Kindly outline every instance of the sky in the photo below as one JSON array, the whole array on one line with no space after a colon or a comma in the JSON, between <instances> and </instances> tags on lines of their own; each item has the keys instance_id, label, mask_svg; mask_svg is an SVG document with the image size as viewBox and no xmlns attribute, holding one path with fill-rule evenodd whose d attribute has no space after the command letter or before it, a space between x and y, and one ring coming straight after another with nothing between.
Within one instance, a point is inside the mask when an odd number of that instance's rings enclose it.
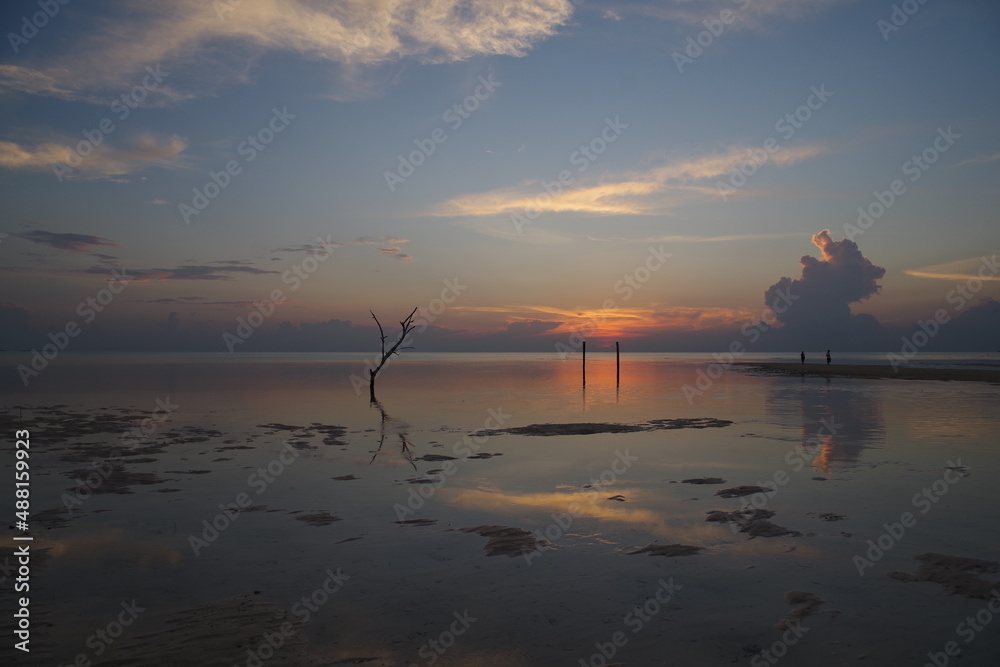
<instances>
[{"instance_id":1,"label":"sky","mask_svg":"<svg viewBox=\"0 0 1000 667\"><path fill-rule=\"evenodd\" d=\"M427 351L562 351L613 345L639 351L809 350L904 351L995 351L1000 348L999 116L1000 7L990 0L880 2L863 0L664 0L657 2L538 0L167 0L160 2L10 1L0 11L0 318L0 348L147 351L369 351L379 349L373 310L392 339L402 319L416 307L413 347Z\"/></svg>"}]
</instances>

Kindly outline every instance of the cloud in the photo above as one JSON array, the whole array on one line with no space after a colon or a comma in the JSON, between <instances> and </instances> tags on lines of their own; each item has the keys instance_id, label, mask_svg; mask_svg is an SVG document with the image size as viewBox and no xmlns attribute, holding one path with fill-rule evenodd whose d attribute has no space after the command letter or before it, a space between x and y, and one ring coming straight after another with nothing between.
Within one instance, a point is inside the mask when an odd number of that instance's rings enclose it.
<instances>
[{"instance_id":1,"label":"cloud","mask_svg":"<svg viewBox=\"0 0 1000 667\"><path fill-rule=\"evenodd\" d=\"M303 253L314 254L325 249L327 247L343 247L345 244L329 241L325 241L321 243L314 243L282 247L271 250L271 253Z\"/></svg>"},{"instance_id":2,"label":"cloud","mask_svg":"<svg viewBox=\"0 0 1000 667\"><path fill-rule=\"evenodd\" d=\"M363 236L355 240L352 244L363 245L378 245L401 244L410 242L406 239L395 237L375 237Z\"/></svg>"},{"instance_id":3,"label":"cloud","mask_svg":"<svg viewBox=\"0 0 1000 667\"><path fill-rule=\"evenodd\" d=\"M83 253L100 246L121 247L116 242L93 235L69 233L56 233L43 230L33 230L29 232L16 233L14 236L39 244L75 253ZM108 258L114 259L109 255L98 255L102 260Z\"/></svg>"},{"instance_id":4,"label":"cloud","mask_svg":"<svg viewBox=\"0 0 1000 667\"><path fill-rule=\"evenodd\" d=\"M714 154L679 159L645 171L606 175L598 181L563 188L554 195L548 193L542 181L525 181L516 186L460 196L433 207L429 214L440 216L484 216L515 213L528 217L545 212L572 212L608 215L645 215L665 212L679 205L719 197L719 192L712 180L732 174L747 161L749 148L739 145ZM829 147L819 144L782 148L769 156L767 163L774 166L788 166L828 152Z\"/></svg>"},{"instance_id":5,"label":"cloud","mask_svg":"<svg viewBox=\"0 0 1000 667\"><path fill-rule=\"evenodd\" d=\"M159 63L172 74L176 69L201 76L203 90L178 92L169 86L183 77L170 78L160 91L163 96L181 99L187 95L209 93L223 83L247 78L247 62L266 53L292 53L310 61L336 65L347 80L358 75L356 69L410 58L427 63L448 63L485 55L522 56L537 42L550 36L571 17L573 5L566 0L510 0L500 3L490 0L343 0L321 3L308 0L244 0L239 4L198 0L165 0L155 3L124 0L112 16L98 17L83 31L87 36L35 67L15 67L0 78L0 86L39 95L90 101L101 91L120 92L137 84L147 63ZM217 48L222 41L229 47L223 52Z\"/></svg>"},{"instance_id":6,"label":"cloud","mask_svg":"<svg viewBox=\"0 0 1000 667\"><path fill-rule=\"evenodd\" d=\"M879 281L885 274L885 269L875 265L862 254L855 242L847 239L840 241L831 240L829 229L812 236L813 243L821 250L822 260L806 255L801 258L802 272L798 279L784 277L765 291L764 304L771 309L787 334L805 338L819 338L825 342L836 336L840 342L847 338L879 334L881 327L875 318L866 314L852 314L850 305L877 295L881 287Z\"/></svg>"},{"instance_id":7,"label":"cloud","mask_svg":"<svg viewBox=\"0 0 1000 667\"><path fill-rule=\"evenodd\" d=\"M588 240L600 242L652 243L699 243L745 241L759 241L799 237L804 235L799 233L776 233L774 234L740 234L713 236L669 235L636 238L614 237L606 238L587 236Z\"/></svg>"},{"instance_id":8,"label":"cloud","mask_svg":"<svg viewBox=\"0 0 1000 667\"><path fill-rule=\"evenodd\" d=\"M852 0L738 0L698 0L694 2L687 0L669 0L661 3L645 5L626 5L615 10L618 15L632 14L645 18L649 18L692 25L704 29L704 20L718 20L722 10L730 10L734 16L732 22L726 26L726 30L750 29L765 30L770 21L774 19L794 20Z\"/></svg>"},{"instance_id":9,"label":"cloud","mask_svg":"<svg viewBox=\"0 0 1000 667\"><path fill-rule=\"evenodd\" d=\"M538 335L553 330L564 323L556 321L548 321L536 319L530 320L521 320L508 323L506 329L507 333L518 337Z\"/></svg>"},{"instance_id":10,"label":"cloud","mask_svg":"<svg viewBox=\"0 0 1000 667\"><path fill-rule=\"evenodd\" d=\"M167 269L160 268L144 269L125 268L121 270L130 278L121 281L126 283L137 282L179 280L231 280L235 278L229 274L237 273L253 275L277 274L281 272L260 269L248 266L223 266L190 265ZM95 266L73 272L78 273L107 276L109 272L106 267Z\"/></svg>"},{"instance_id":11,"label":"cloud","mask_svg":"<svg viewBox=\"0 0 1000 667\"><path fill-rule=\"evenodd\" d=\"M1000 276L996 271L997 262L995 253L990 259L984 256L966 259L915 269L904 270L905 274L916 277L947 280L952 281L983 280L1000 280Z\"/></svg>"},{"instance_id":12,"label":"cloud","mask_svg":"<svg viewBox=\"0 0 1000 667\"><path fill-rule=\"evenodd\" d=\"M0 141L0 167L15 170L46 171L54 170L56 164L61 165L60 178L101 178L129 174L150 166L171 167L178 165L180 155L187 147L187 141L178 136L161 138L148 134L142 134L133 139L130 144L120 147L112 146L106 141L97 146L74 138L63 138L29 145L11 141ZM76 150L83 143L93 150L85 156Z\"/></svg>"}]
</instances>

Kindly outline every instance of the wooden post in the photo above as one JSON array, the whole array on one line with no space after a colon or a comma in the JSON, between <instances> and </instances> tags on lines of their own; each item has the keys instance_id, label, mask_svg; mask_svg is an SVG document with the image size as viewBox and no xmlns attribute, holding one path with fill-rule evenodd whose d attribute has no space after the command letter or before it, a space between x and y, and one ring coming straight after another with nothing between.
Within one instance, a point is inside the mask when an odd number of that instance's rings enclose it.
<instances>
[{"instance_id":1,"label":"wooden post","mask_svg":"<svg viewBox=\"0 0 1000 667\"><path fill-rule=\"evenodd\" d=\"M619 344L620 343L616 342L616 387L620 382L620 353Z\"/></svg>"},{"instance_id":2,"label":"wooden post","mask_svg":"<svg viewBox=\"0 0 1000 667\"><path fill-rule=\"evenodd\" d=\"M584 387L586 383L586 343L584 340L582 343L582 380Z\"/></svg>"}]
</instances>

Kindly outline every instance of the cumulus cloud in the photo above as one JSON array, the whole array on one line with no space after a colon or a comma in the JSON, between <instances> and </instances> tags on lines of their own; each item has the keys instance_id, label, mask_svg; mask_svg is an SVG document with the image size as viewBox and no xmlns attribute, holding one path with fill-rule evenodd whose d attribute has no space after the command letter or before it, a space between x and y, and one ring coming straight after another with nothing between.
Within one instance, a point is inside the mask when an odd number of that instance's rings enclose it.
<instances>
[{"instance_id":1,"label":"cumulus cloud","mask_svg":"<svg viewBox=\"0 0 1000 667\"><path fill-rule=\"evenodd\" d=\"M104 246L113 247L119 247L118 243L98 236L72 233L56 233L43 230L33 230L28 232L17 233L13 235L40 245L45 245L57 249L77 253L87 252L96 247ZM113 258L112 255L97 255L100 259Z\"/></svg>"},{"instance_id":2,"label":"cumulus cloud","mask_svg":"<svg viewBox=\"0 0 1000 667\"><path fill-rule=\"evenodd\" d=\"M441 216L485 216L512 213L524 215L537 212L577 212L610 215L645 215L665 212L678 205L718 198L719 192L714 179L731 175L747 161L750 149L745 146L736 146L716 153L674 160L645 171L603 175L600 179L571 185L552 195L545 189L542 181L525 181L515 186L459 196L442 203L431 209L430 214ZM770 155L766 164L779 167L788 166L828 152L829 147L817 144L783 148Z\"/></svg>"},{"instance_id":3,"label":"cumulus cloud","mask_svg":"<svg viewBox=\"0 0 1000 667\"><path fill-rule=\"evenodd\" d=\"M567 0L343 0L322 3L309 0L244 0L238 4L197 0L164 0L156 3L122 0L119 10L88 27L86 38L35 67L19 67L0 78L0 86L40 95L91 101L96 91L117 91L133 85L147 63L160 63L171 73L176 69L197 73L206 80L205 93L222 83L247 77L246 60L270 52L292 53L314 62L326 62L340 67L347 77L358 75L348 68L370 66L410 58L429 63L449 63L481 55L523 56L533 44L555 33L570 17L574 6ZM224 54L215 47L223 40L229 45ZM177 98L192 93L172 92Z\"/></svg>"},{"instance_id":4,"label":"cumulus cloud","mask_svg":"<svg viewBox=\"0 0 1000 667\"><path fill-rule=\"evenodd\" d=\"M84 142L92 150L86 155L77 152L80 139L63 138L32 144L24 144L12 141L0 141L0 167L16 170L54 171L55 165L59 165L60 178L99 178L125 175L150 166L170 167L178 165L180 156L187 146L187 141L177 135L162 138L143 133L124 146L113 146L106 141L97 146Z\"/></svg>"},{"instance_id":5,"label":"cumulus cloud","mask_svg":"<svg viewBox=\"0 0 1000 667\"><path fill-rule=\"evenodd\" d=\"M879 332L880 326L876 318L866 314L852 314L850 305L877 295L881 287L879 281L885 274L885 269L875 265L863 255L854 241L849 240L833 241L828 230L824 230L812 237L812 241L821 251L821 259L806 255L801 258L802 272L798 279L783 277L766 291L764 297L765 305L772 310L787 334L813 338L819 337L826 342L837 335L840 341L848 337L869 336Z\"/></svg>"}]
</instances>

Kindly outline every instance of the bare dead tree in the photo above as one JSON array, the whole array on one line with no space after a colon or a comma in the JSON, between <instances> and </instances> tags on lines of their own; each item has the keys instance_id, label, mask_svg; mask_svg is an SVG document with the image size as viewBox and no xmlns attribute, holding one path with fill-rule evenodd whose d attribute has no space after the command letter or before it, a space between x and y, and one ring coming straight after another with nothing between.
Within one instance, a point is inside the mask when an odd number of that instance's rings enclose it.
<instances>
[{"instance_id":1,"label":"bare dead tree","mask_svg":"<svg viewBox=\"0 0 1000 667\"><path fill-rule=\"evenodd\" d=\"M372 311L370 311L378 326L380 334L381 344L381 358L380 362L376 368L369 370L370 378L370 401L376 404L375 389L375 380L377 375L383 367L394 354L398 354L400 350L409 349L413 349L412 346L405 346L401 347L402 343L406 340L410 332L414 327L413 318L417 310L416 306L411 312L403 321L399 322L402 331L398 339L387 351L386 346L387 337L379 321Z\"/></svg>"}]
</instances>

